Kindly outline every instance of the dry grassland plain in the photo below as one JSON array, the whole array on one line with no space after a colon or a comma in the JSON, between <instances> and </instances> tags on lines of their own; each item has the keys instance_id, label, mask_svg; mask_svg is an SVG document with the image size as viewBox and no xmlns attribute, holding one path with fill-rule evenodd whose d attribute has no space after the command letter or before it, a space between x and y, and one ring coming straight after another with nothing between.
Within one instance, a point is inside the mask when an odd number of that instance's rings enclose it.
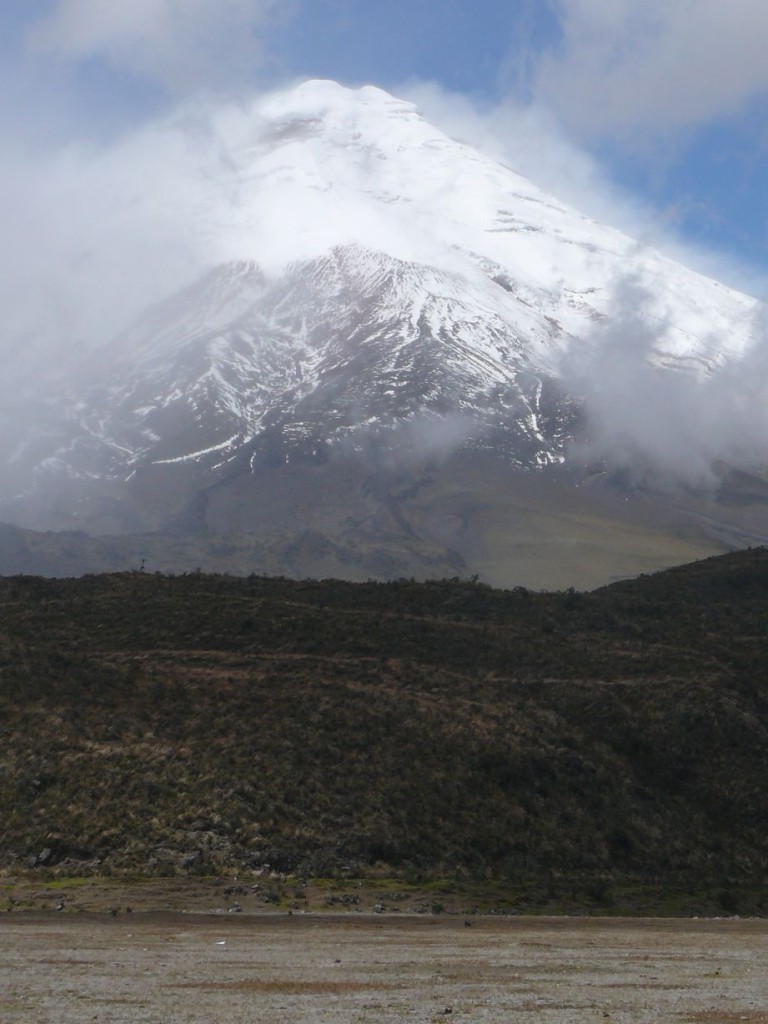
<instances>
[{"instance_id":1,"label":"dry grassland plain","mask_svg":"<svg viewBox=\"0 0 768 1024\"><path fill-rule=\"evenodd\" d=\"M271 1024L284 1021L299 1024L374 1024L407 1021L535 1022L539 1024L688 1022L698 1024L768 1024L768 921L738 921L487 918L296 914L218 915L134 913L130 915L19 913L0 919L0 1023L15 1024Z\"/></svg>"}]
</instances>

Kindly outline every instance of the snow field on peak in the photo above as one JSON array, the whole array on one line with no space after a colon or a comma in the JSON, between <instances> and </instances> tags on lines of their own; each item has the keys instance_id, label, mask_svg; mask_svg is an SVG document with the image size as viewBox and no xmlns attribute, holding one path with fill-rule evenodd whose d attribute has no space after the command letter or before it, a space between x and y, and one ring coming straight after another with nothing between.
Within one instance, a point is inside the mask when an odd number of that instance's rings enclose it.
<instances>
[{"instance_id":1,"label":"snow field on peak","mask_svg":"<svg viewBox=\"0 0 768 1024\"><path fill-rule=\"evenodd\" d=\"M213 241L210 248L215 260L254 259L268 276L279 277L288 265L321 256L335 246L355 245L409 262L451 271L475 283L483 273L483 264L491 264L569 335L582 337L599 317L616 314L614 296L621 281L632 280L655 339L651 359L699 357L702 366L748 348L755 301L686 269L612 228L602 226L563 204L514 171L432 127L413 106L371 86L352 91L332 82L315 81L263 97L246 110L233 110L213 126L208 152L219 153L218 163L189 168L196 196L189 213Z\"/></svg>"}]
</instances>

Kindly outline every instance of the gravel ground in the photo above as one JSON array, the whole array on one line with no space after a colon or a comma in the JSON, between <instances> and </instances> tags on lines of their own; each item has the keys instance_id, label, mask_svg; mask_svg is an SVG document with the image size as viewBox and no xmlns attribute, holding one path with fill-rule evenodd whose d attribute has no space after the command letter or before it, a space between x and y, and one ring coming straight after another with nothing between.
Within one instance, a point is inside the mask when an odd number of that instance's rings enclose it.
<instances>
[{"instance_id":1,"label":"gravel ground","mask_svg":"<svg viewBox=\"0 0 768 1024\"><path fill-rule=\"evenodd\" d=\"M381 916L134 914L117 916L22 913L0 918L0 1024L242 1024L324 1024L458 1021L553 1024L594 1021L628 1024L677 1021L705 1024L768 1024L768 921L689 921Z\"/></svg>"}]
</instances>

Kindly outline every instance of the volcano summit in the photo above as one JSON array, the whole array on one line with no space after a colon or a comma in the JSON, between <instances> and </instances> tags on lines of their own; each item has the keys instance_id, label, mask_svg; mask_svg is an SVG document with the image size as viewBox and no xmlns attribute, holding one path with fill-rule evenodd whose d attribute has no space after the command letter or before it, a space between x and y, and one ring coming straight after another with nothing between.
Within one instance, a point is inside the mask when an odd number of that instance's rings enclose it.
<instances>
[{"instance_id":1,"label":"volcano summit","mask_svg":"<svg viewBox=\"0 0 768 1024\"><path fill-rule=\"evenodd\" d=\"M706 410L753 403L761 358L761 306L753 299L694 272L558 201L518 173L432 127L413 106L372 87L353 91L331 82L315 81L268 96L217 124L218 172L192 166L184 188L170 198L210 242L211 264L199 280L142 315L115 340L95 347L31 398L6 399L2 475L1 571L67 572L130 567L142 559L158 570L205 568L351 578L477 574L497 585L589 586L768 537L767 488L751 441L749 465L731 457L743 449L738 433L708 421ZM729 400L717 405L713 383L725 381ZM76 533L36 534L19 527Z\"/></svg>"}]
</instances>

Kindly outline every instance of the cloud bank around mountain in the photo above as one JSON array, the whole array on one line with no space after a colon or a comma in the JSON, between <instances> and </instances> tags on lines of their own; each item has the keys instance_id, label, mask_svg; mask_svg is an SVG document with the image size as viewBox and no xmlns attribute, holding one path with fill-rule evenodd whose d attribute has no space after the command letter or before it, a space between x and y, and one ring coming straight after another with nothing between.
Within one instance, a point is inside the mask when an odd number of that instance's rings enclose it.
<instances>
[{"instance_id":1,"label":"cloud bank around mountain","mask_svg":"<svg viewBox=\"0 0 768 1024\"><path fill-rule=\"evenodd\" d=\"M584 402L584 436L570 451L576 460L596 462L603 460L610 466L625 468L636 483L669 483L708 487L717 483L719 463L750 471L765 465L768 454L768 316L764 305L756 306L751 325L752 345L737 357L712 366L707 374L659 368L658 353L663 350L665 323L642 316L649 299L640 281L627 277L616 284L608 317L585 338L565 354L560 368L564 385Z\"/></svg>"},{"instance_id":2,"label":"cloud bank around mountain","mask_svg":"<svg viewBox=\"0 0 768 1024\"><path fill-rule=\"evenodd\" d=\"M560 44L548 47L536 56L529 83L535 98L552 109L583 136L607 133L627 138L638 131L654 135L692 128L734 113L768 94L768 64L765 59L765 42L768 37L768 7L760 0L673 0L550 0L558 17L561 35Z\"/></svg>"},{"instance_id":3,"label":"cloud bank around mountain","mask_svg":"<svg viewBox=\"0 0 768 1024\"><path fill-rule=\"evenodd\" d=\"M245 77L264 56L263 33L277 17L285 18L291 11L291 0L168 0L131 0L127 3L114 3L101 0L59 0L48 14L30 26L28 41L33 50L62 60L79 61L98 58L128 72L153 79L174 90L185 91L193 87L222 85Z\"/></svg>"}]
</instances>

